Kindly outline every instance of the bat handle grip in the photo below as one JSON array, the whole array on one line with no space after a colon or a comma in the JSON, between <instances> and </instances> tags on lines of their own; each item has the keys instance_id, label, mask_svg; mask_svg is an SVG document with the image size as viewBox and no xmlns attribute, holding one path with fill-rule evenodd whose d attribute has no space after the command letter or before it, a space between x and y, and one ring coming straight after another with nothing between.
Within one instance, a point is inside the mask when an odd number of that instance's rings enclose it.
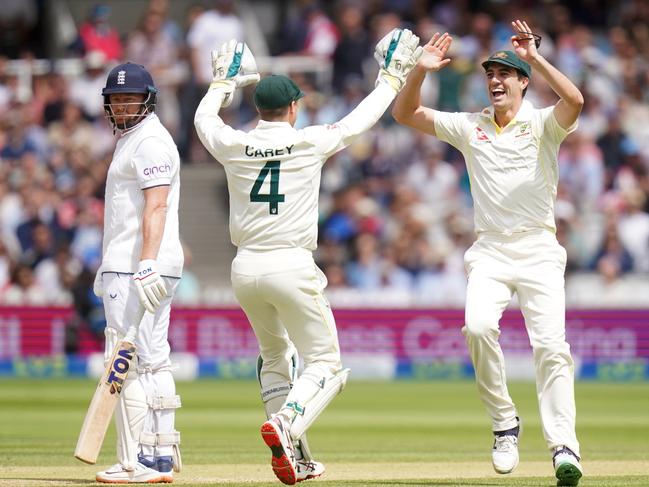
<instances>
[{"instance_id":1,"label":"bat handle grip","mask_svg":"<svg viewBox=\"0 0 649 487\"><path fill-rule=\"evenodd\" d=\"M124 338L124 341L131 343L134 343L137 333L138 327L135 325L130 325Z\"/></svg>"}]
</instances>

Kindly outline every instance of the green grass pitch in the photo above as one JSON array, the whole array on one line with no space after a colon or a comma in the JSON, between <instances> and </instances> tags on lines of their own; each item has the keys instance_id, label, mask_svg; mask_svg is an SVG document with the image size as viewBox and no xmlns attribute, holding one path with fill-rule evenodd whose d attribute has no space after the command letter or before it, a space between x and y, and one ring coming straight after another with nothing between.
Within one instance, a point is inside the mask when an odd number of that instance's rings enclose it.
<instances>
[{"instance_id":1,"label":"green grass pitch","mask_svg":"<svg viewBox=\"0 0 649 487\"><path fill-rule=\"evenodd\" d=\"M318 459L326 464L327 471L323 477L300 485L327 486L555 486L549 453L542 440L534 385L530 383L512 383L509 388L525 423L520 449L521 463L513 475L499 476L493 472L490 462L491 435L488 420L472 382L352 382L309 431L311 446ZM72 457L78 432L96 383L86 380L32 380L4 379L0 382L0 486L92 486L95 471L114 462L114 432L111 426L97 466L84 465ZM264 418L256 381L202 381L178 383L183 406L177 413L177 429L181 432L184 469L174 480L177 485L279 486L269 467L269 452L260 438L259 427ZM576 386L579 437L582 445L585 473L580 486L649 486L649 385L645 383L623 384L579 382Z\"/></svg>"}]
</instances>

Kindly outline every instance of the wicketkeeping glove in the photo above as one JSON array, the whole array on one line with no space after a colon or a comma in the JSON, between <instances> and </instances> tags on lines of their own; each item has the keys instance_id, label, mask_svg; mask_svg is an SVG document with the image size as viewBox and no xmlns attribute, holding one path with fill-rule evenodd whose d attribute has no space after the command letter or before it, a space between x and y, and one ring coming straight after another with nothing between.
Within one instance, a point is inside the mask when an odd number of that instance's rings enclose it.
<instances>
[{"instance_id":1,"label":"wicketkeeping glove","mask_svg":"<svg viewBox=\"0 0 649 487\"><path fill-rule=\"evenodd\" d=\"M380 66L380 70L376 83L388 83L395 91L399 92L404 85L406 81L407 76L417 63L424 50L419 45L419 38L407 29L394 29L380 40L375 49L374 56Z\"/></svg>"},{"instance_id":2,"label":"wicketkeeping glove","mask_svg":"<svg viewBox=\"0 0 649 487\"><path fill-rule=\"evenodd\" d=\"M260 78L254 57L246 44L233 39L222 45L218 51L211 51L212 60L213 78L210 89L216 88L222 90L225 94L222 106L226 107L231 104L234 90L258 82Z\"/></svg>"},{"instance_id":3,"label":"wicketkeeping glove","mask_svg":"<svg viewBox=\"0 0 649 487\"><path fill-rule=\"evenodd\" d=\"M138 272L134 274L133 279L138 292L139 298L141 303L147 311L154 313L159 306L162 299L167 296L167 291L163 280L157 271L156 261L151 259L140 260Z\"/></svg>"}]
</instances>

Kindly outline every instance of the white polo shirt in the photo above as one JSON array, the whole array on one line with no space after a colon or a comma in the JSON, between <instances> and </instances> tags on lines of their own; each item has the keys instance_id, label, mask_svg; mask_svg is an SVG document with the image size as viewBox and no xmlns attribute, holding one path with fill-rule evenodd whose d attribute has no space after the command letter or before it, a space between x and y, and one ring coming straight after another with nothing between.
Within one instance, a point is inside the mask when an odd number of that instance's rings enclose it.
<instances>
[{"instance_id":1,"label":"white polo shirt","mask_svg":"<svg viewBox=\"0 0 649 487\"><path fill-rule=\"evenodd\" d=\"M314 250L317 245L318 199L322 166L328 157L352 143L355 138L375 124L397 94L387 84L380 84L352 112L336 124L312 126L297 131L287 122L270 122L261 120L253 130L247 133L227 126L218 115L223 94L218 88L208 91L198 108L195 118L195 126L200 139L208 150L225 167L230 197L230 231L233 244L241 249L264 251L291 248Z\"/></svg>"},{"instance_id":2,"label":"white polo shirt","mask_svg":"<svg viewBox=\"0 0 649 487\"><path fill-rule=\"evenodd\" d=\"M144 189L167 184L169 188L167 212L164 233L157 258L158 270L162 276L181 277L184 259L179 237L178 211L180 188L179 170L180 164L177 148L169 133L161 123L155 114L150 114L143 121L119 138L108 172L106 184L103 247L102 272L114 272L133 273L137 272L142 248L142 218L144 207Z\"/></svg>"},{"instance_id":3,"label":"white polo shirt","mask_svg":"<svg viewBox=\"0 0 649 487\"><path fill-rule=\"evenodd\" d=\"M554 210L558 181L558 168L557 155L561 141L578 126L576 121L567 131L560 126L553 113L554 106L536 110L529 101L523 101L521 107L513 120L502 129L495 124L493 107L489 107L478 113L451 113L435 111L434 118L437 137L460 150L466 161L474 204L474 220L476 233L490 232L507 235L541 228L556 232Z\"/></svg>"}]
</instances>

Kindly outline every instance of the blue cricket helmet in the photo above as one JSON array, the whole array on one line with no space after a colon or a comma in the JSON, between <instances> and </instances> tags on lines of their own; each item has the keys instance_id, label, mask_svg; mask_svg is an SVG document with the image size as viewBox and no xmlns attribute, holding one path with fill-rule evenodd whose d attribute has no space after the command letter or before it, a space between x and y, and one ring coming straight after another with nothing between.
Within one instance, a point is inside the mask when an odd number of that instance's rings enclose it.
<instances>
[{"instance_id":1,"label":"blue cricket helmet","mask_svg":"<svg viewBox=\"0 0 649 487\"><path fill-rule=\"evenodd\" d=\"M102 94L104 98L104 108L108 118L115 129L125 130L139 123L147 114L155 111L157 89L149 72L141 65L128 62L119 65L112 69L108 75L106 82L106 86L102 89ZM147 95L145 99L142 103L142 108L141 112L131 118L133 119L119 127L117 125L114 120L109 98L110 95L119 93L130 94L142 94Z\"/></svg>"},{"instance_id":2,"label":"blue cricket helmet","mask_svg":"<svg viewBox=\"0 0 649 487\"><path fill-rule=\"evenodd\" d=\"M154 94L158 91L149 72L141 65L128 62L119 65L112 69L107 77L106 84L102 91L102 95L107 95L121 93L131 93Z\"/></svg>"}]
</instances>

